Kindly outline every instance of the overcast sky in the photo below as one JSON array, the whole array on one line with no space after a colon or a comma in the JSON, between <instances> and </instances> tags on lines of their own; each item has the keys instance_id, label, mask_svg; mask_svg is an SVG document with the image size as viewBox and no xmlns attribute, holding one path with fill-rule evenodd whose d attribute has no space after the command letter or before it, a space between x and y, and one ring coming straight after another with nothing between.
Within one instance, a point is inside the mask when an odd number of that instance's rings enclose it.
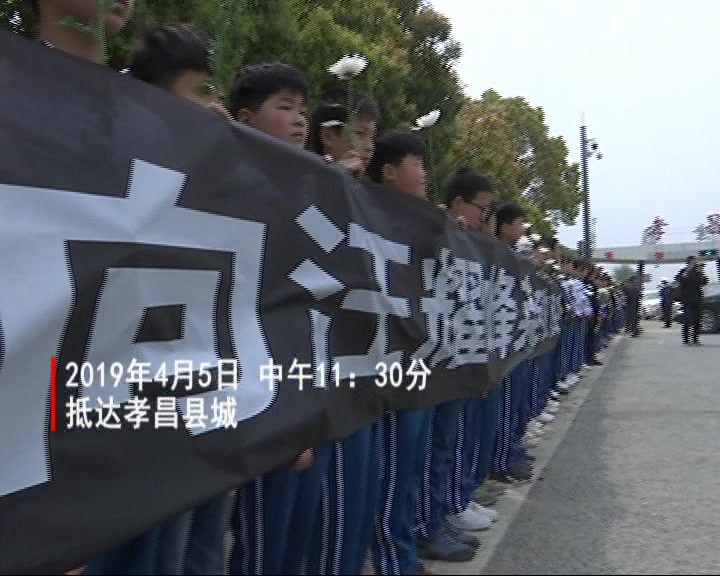
<instances>
[{"instance_id":1,"label":"overcast sky","mask_svg":"<svg viewBox=\"0 0 720 576\"><path fill-rule=\"evenodd\" d=\"M720 32L720 3L716 0L465 0L433 0L433 6L451 20L454 36L463 46L463 55L457 69L469 95L477 98L490 87L504 96L521 96L544 109L551 134L565 137L572 161L579 161L579 125L583 111L590 136L596 139L605 158L591 161L589 166L592 216L597 218L598 246L638 245L642 231L657 214L669 222L665 242L694 241L692 230L711 212L720 212ZM562 243L574 248L583 235L579 225L560 230ZM655 273L671 274L671 267L663 267Z\"/></svg>"}]
</instances>

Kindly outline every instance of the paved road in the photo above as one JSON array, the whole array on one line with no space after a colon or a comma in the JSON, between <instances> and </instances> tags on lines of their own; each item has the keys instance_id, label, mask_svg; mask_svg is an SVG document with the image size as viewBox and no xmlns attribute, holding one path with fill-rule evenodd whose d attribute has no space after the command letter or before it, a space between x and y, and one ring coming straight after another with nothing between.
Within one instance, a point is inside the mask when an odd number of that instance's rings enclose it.
<instances>
[{"instance_id":1,"label":"paved road","mask_svg":"<svg viewBox=\"0 0 720 576\"><path fill-rule=\"evenodd\" d=\"M667 330L648 322L642 338L621 340L609 354L607 365L589 390L575 417L569 419L567 433L557 440L557 449L548 458L546 469L510 515L500 540L474 562L462 567L462 573L489 574L720 574L720 335L704 336L705 347L682 347L678 328Z\"/></svg>"}]
</instances>

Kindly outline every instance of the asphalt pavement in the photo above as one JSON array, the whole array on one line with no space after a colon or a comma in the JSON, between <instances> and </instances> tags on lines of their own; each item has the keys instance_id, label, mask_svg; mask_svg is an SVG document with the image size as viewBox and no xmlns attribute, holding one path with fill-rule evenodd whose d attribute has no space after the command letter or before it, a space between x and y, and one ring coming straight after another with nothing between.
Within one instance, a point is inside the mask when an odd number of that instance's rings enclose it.
<instances>
[{"instance_id":1,"label":"asphalt pavement","mask_svg":"<svg viewBox=\"0 0 720 576\"><path fill-rule=\"evenodd\" d=\"M569 397L537 450L536 476L531 483L512 487L496 506L502 517L493 528L479 534L483 545L473 561L461 564L432 563L427 567L437 574L720 574L720 335L704 335L702 348L682 346L679 327L665 329L655 322L644 322L644 333L639 338L618 337L605 354L605 366L589 371Z\"/></svg>"}]
</instances>

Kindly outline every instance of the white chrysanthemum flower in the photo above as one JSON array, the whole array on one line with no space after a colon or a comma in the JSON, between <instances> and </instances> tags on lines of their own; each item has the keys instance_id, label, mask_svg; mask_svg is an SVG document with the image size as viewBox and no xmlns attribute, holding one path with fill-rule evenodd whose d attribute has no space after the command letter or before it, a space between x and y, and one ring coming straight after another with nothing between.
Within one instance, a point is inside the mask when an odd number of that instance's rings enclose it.
<instances>
[{"instance_id":1,"label":"white chrysanthemum flower","mask_svg":"<svg viewBox=\"0 0 720 576\"><path fill-rule=\"evenodd\" d=\"M357 76L366 68L369 62L365 57L358 55L346 55L326 70L343 80Z\"/></svg>"},{"instance_id":2,"label":"white chrysanthemum flower","mask_svg":"<svg viewBox=\"0 0 720 576\"><path fill-rule=\"evenodd\" d=\"M549 252L549 249L543 246L544 247L540 247L539 250L540 253L544 254Z\"/></svg>"},{"instance_id":3,"label":"white chrysanthemum flower","mask_svg":"<svg viewBox=\"0 0 720 576\"><path fill-rule=\"evenodd\" d=\"M561 271L562 269L560 265L556 264L552 267L557 271Z\"/></svg>"},{"instance_id":4,"label":"white chrysanthemum flower","mask_svg":"<svg viewBox=\"0 0 720 576\"><path fill-rule=\"evenodd\" d=\"M531 240L535 242L537 242L541 240L541 236L539 234L535 233L533 233L530 237Z\"/></svg>"},{"instance_id":5,"label":"white chrysanthemum flower","mask_svg":"<svg viewBox=\"0 0 720 576\"><path fill-rule=\"evenodd\" d=\"M330 120L320 123L321 128L322 127L328 128L335 127L344 126L345 124L344 122L337 120Z\"/></svg>"},{"instance_id":6,"label":"white chrysanthemum flower","mask_svg":"<svg viewBox=\"0 0 720 576\"><path fill-rule=\"evenodd\" d=\"M517 243L520 246L526 246L530 244L531 244L531 240L526 236L521 236Z\"/></svg>"},{"instance_id":7,"label":"white chrysanthemum flower","mask_svg":"<svg viewBox=\"0 0 720 576\"><path fill-rule=\"evenodd\" d=\"M557 264L557 261L553 259L549 259L551 260L547 260L546 263L552 265Z\"/></svg>"},{"instance_id":8,"label":"white chrysanthemum flower","mask_svg":"<svg viewBox=\"0 0 720 576\"><path fill-rule=\"evenodd\" d=\"M523 225L524 229L527 230L531 228L532 226L532 224L528 222L524 222Z\"/></svg>"},{"instance_id":9,"label":"white chrysanthemum flower","mask_svg":"<svg viewBox=\"0 0 720 576\"><path fill-rule=\"evenodd\" d=\"M435 125L439 119L441 114L440 110L436 109L421 117L415 120L416 125L412 130L419 130L431 127Z\"/></svg>"}]
</instances>

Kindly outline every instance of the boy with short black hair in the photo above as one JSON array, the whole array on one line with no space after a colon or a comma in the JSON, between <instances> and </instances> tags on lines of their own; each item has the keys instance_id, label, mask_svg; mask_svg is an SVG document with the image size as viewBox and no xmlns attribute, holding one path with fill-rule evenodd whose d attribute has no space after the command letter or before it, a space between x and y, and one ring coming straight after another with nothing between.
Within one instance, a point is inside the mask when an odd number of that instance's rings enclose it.
<instances>
[{"instance_id":1,"label":"boy with short black hair","mask_svg":"<svg viewBox=\"0 0 720 576\"><path fill-rule=\"evenodd\" d=\"M460 562L472 559L480 541L474 536L457 527L459 514L465 522L465 529L485 529L491 525L490 516L495 514L475 504L471 509L472 493L478 483L474 471L488 467L480 465L483 455L490 459L494 418L480 417L498 404L494 395L492 399L478 397L451 401L434 407L432 419L430 449L426 455L425 470L430 472L423 475L418 526L420 555L425 559ZM462 221L468 228L494 235L493 215L495 196L494 188L489 178L470 168L462 167L448 179L444 204L450 216Z\"/></svg>"},{"instance_id":2,"label":"boy with short black hair","mask_svg":"<svg viewBox=\"0 0 720 576\"><path fill-rule=\"evenodd\" d=\"M432 412L432 408L391 412L384 417L383 424L386 431L382 453L380 500L376 514L373 548L376 574L416 574L422 571L417 545L413 535L416 510L420 489ZM417 198L425 198L425 167L426 147L423 141L412 133L391 130L378 137L375 154L368 169L368 174L372 180L389 188Z\"/></svg>"},{"instance_id":3,"label":"boy with short black hair","mask_svg":"<svg viewBox=\"0 0 720 576\"><path fill-rule=\"evenodd\" d=\"M240 69L235 78L227 102L228 109L233 118L250 126L291 144L306 147L308 132L307 103L310 90L308 82L304 74L295 67L279 62L248 65Z\"/></svg>"},{"instance_id":4,"label":"boy with short black hair","mask_svg":"<svg viewBox=\"0 0 720 576\"><path fill-rule=\"evenodd\" d=\"M317 499L330 455L329 447L301 452L293 463L275 469L249 482L238 489L236 510L231 521L235 543L229 559L228 574L257 574L294 573L299 571L301 560L295 561L290 545L297 545L304 555L310 535L308 529L303 533L292 533L292 521L297 520L296 505L307 485L316 486ZM233 118L287 143L304 148L308 138L307 101L309 94L309 84L304 74L298 68L279 62L271 62L248 65L238 70L227 98L227 105ZM304 522L311 524L314 516Z\"/></svg>"},{"instance_id":5,"label":"boy with short black hair","mask_svg":"<svg viewBox=\"0 0 720 576\"><path fill-rule=\"evenodd\" d=\"M138 41L129 58L128 72L134 77L184 98L206 106L217 99L216 92L211 83L212 77L211 63L212 41L209 35L189 24L180 24L171 26L157 26L148 30Z\"/></svg>"},{"instance_id":6,"label":"boy with short black hair","mask_svg":"<svg viewBox=\"0 0 720 576\"><path fill-rule=\"evenodd\" d=\"M524 222L526 217L526 211L519 205L513 202L506 202L498 207L496 212L497 228L497 236L500 241L514 247L525 232Z\"/></svg>"},{"instance_id":7,"label":"boy with short black hair","mask_svg":"<svg viewBox=\"0 0 720 576\"><path fill-rule=\"evenodd\" d=\"M419 198L424 199L426 190L426 173L424 165L427 153L427 148L424 142L413 134L397 130L391 130L382 134L377 140L374 155L368 167L368 175L370 179L391 188Z\"/></svg>"},{"instance_id":8,"label":"boy with short black hair","mask_svg":"<svg viewBox=\"0 0 720 576\"><path fill-rule=\"evenodd\" d=\"M448 211L453 216L464 221L470 228L485 232L491 235L495 235L495 222L494 217L496 192L492 181L486 176L468 167L461 167L448 179L445 203Z\"/></svg>"}]
</instances>

